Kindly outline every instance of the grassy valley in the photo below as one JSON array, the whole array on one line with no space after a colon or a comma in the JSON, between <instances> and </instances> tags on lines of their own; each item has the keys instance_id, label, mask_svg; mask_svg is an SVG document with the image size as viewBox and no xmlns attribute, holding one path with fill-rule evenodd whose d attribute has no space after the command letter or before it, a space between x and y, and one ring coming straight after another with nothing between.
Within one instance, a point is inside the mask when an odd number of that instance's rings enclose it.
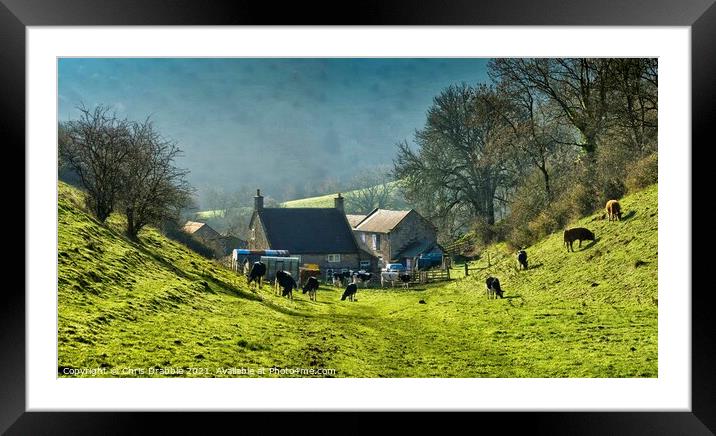
<instances>
[{"instance_id":1,"label":"grassy valley","mask_svg":"<svg viewBox=\"0 0 716 436\"><path fill-rule=\"evenodd\" d=\"M281 369L305 368L336 370L308 376L357 377L657 377L657 344L657 190L656 185L623 199L624 221L607 223L598 213L573 224L591 228L598 239L569 254L563 246L560 232L528 248L530 269L518 272L514 255L500 245L491 247L492 266L450 282L411 289L359 289L356 302L340 301L341 289L320 286L317 303L298 293L293 301L275 296L269 286L250 292L244 278L168 239L152 228L142 231L139 243L124 238L120 218L113 216L105 227L82 209L83 193L63 183L59 185L58 376L73 376L72 370L100 368L100 374L73 374L81 376L171 376L178 369L185 371L178 376L237 376L226 370L232 368L271 369L265 376L303 376L275 373ZM484 280L488 275L499 276L506 299L486 300ZM485 267L480 260L469 267Z\"/></svg>"}]
</instances>

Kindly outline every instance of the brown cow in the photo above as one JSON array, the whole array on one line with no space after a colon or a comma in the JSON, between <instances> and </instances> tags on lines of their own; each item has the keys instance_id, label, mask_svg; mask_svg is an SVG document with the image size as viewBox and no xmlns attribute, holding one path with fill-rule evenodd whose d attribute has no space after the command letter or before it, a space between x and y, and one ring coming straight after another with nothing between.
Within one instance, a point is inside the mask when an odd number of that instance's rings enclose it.
<instances>
[{"instance_id":1,"label":"brown cow","mask_svg":"<svg viewBox=\"0 0 716 436\"><path fill-rule=\"evenodd\" d=\"M606 204L606 210L609 222L615 219L620 221L622 216L621 208L620 203L616 200L609 200Z\"/></svg>"},{"instance_id":2,"label":"brown cow","mask_svg":"<svg viewBox=\"0 0 716 436\"><path fill-rule=\"evenodd\" d=\"M594 241L595 237L594 233L589 230L585 228L572 228L564 231L564 242L567 247L567 251L574 251L572 245L575 240L579 240L579 247L581 247L582 240L589 240Z\"/></svg>"}]
</instances>

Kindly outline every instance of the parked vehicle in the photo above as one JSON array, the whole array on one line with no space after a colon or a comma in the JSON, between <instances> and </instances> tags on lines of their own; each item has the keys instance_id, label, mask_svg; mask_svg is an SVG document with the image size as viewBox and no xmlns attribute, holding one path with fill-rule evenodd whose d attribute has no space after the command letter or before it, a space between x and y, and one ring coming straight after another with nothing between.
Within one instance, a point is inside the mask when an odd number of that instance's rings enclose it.
<instances>
[{"instance_id":1,"label":"parked vehicle","mask_svg":"<svg viewBox=\"0 0 716 436\"><path fill-rule=\"evenodd\" d=\"M381 281L399 281L399 274L403 274L408 271L405 266L399 263L389 263L381 272Z\"/></svg>"},{"instance_id":2,"label":"parked vehicle","mask_svg":"<svg viewBox=\"0 0 716 436\"><path fill-rule=\"evenodd\" d=\"M423 270L429 269L435 267L442 265L443 254L439 252L432 252L426 253L420 255L418 259L417 264L418 269Z\"/></svg>"}]
</instances>

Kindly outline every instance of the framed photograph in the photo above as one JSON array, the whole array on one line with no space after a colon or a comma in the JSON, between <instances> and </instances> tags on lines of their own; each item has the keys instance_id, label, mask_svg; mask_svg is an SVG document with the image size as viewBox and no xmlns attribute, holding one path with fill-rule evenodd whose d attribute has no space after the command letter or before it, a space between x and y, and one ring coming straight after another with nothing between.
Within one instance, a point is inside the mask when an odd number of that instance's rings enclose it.
<instances>
[{"instance_id":1,"label":"framed photograph","mask_svg":"<svg viewBox=\"0 0 716 436\"><path fill-rule=\"evenodd\" d=\"M137 412L240 412L270 420L261 413L334 412L358 429L366 412L462 411L462 417L516 429L520 421L505 423L503 411L529 419L529 425L564 434L713 434L713 346L703 294L691 292L691 145L710 124L715 66L711 58L716 11L710 1L657 6L647 11L636 1L602 9L585 1L571 4L421 5L380 4L344 17L287 9L266 15L256 5L236 4L230 11L183 2L143 5L141 14L118 1L96 6L82 1L4 1L1 8L5 128L6 140L23 149L26 162L26 288L6 294L1 428L10 434L128 432L143 418L188 430L193 415ZM234 414L213 415L212 424L235 421Z\"/></svg>"}]
</instances>

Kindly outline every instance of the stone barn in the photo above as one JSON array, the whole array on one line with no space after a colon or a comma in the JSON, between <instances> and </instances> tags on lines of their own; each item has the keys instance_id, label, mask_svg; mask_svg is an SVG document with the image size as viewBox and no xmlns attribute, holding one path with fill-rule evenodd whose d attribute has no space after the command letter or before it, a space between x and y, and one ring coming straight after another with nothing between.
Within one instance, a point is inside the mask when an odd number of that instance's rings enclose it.
<instances>
[{"instance_id":1,"label":"stone barn","mask_svg":"<svg viewBox=\"0 0 716 436\"><path fill-rule=\"evenodd\" d=\"M215 257L220 258L227 255L223 242L223 236L207 224L202 222L187 221L182 228L182 231L191 235L196 239L203 243L207 247L211 248Z\"/></svg>"},{"instance_id":2,"label":"stone barn","mask_svg":"<svg viewBox=\"0 0 716 436\"><path fill-rule=\"evenodd\" d=\"M223 235L219 233L207 224L202 222L187 221L182 228L182 231L191 235L208 247L212 249L216 258L220 258L230 256L233 249L240 248L246 248L248 242L231 235Z\"/></svg>"},{"instance_id":3,"label":"stone barn","mask_svg":"<svg viewBox=\"0 0 716 436\"><path fill-rule=\"evenodd\" d=\"M339 194L334 200L334 208L263 208L263 197L258 189L254 200L254 209L249 225L249 235L248 248L254 250L288 250L292 256L300 256L302 265L317 264L323 273L328 271L357 270L364 269L370 271L378 271L378 259L366 249L360 247L355 238L344 211L344 198Z\"/></svg>"},{"instance_id":4,"label":"stone barn","mask_svg":"<svg viewBox=\"0 0 716 436\"><path fill-rule=\"evenodd\" d=\"M361 219L359 215L350 216L357 239L369 249L372 253L380 259L382 264L391 263L401 263L409 269L413 268L417 257L423 254L439 252L444 252L437 242L437 228L413 209L400 211L383 209L375 209Z\"/></svg>"}]
</instances>

